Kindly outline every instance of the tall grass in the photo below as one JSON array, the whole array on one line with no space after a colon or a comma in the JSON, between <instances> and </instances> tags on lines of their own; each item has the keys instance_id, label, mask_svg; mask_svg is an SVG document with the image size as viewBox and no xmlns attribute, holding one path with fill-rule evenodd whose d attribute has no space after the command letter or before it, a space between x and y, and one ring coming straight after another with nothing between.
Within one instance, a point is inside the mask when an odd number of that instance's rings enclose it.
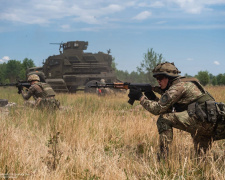
<instances>
[{"instance_id":1,"label":"tall grass","mask_svg":"<svg viewBox=\"0 0 225 180\"><path fill-rule=\"evenodd\" d=\"M102 97L95 95L81 93L73 94L57 94L57 99L61 101L62 109L56 112L43 111L36 109L32 109L23 106L23 100L21 96L17 94L16 88L1 88L0 99L7 99L11 102L16 102L18 106L11 108L8 116L0 115L0 178L4 179L15 177L18 179L79 179L87 180L96 179L125 179L195 179L225 179L225 160L224 156L225 140L214 142L212 149L207 153L206 157L198 158L194 157L192 139L188 133L177 130L174 131L174 138L171 155L167 161L157 161L158 141L158 134L156 125L157 117L152 115L141 107L137 101L132 107L127 102L128 99L126 94L120 94ZM224 87L207 87L208 91L220 102L225 102L225 92Z\"/></svg>"}]
</instances>

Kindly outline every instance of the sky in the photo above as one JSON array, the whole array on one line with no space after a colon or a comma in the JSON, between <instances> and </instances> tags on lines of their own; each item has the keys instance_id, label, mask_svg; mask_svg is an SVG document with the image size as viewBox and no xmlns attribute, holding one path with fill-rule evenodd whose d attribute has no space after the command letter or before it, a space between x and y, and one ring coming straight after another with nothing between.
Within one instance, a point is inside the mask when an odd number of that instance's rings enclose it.
<instances>
[{"instance_id":1,"label":"sky","mask_svg":"<svg viewBox=\"0 0 225 180\"><path fill-rule=\"evenodd\" d=\"M131 72L137 70L144 58L144 54L151 48L158 54L162 54L165 61L174 62L182 74L196 75L200 71L207 71L214 75L225 73L225 0L109 0L28 0L0 0L0 63L6 62L11 59L22 60L26 58L32 59L36 66L42 66L42 62L50 56L59 54L59 47L49 43L58 43L70 41L88 41L88 48L84 52L89 52L96 53L100 51L107 53L107 49L111 49L111 54L115 59L117 65L117 69Z\"/></svg>"}]
</instances>

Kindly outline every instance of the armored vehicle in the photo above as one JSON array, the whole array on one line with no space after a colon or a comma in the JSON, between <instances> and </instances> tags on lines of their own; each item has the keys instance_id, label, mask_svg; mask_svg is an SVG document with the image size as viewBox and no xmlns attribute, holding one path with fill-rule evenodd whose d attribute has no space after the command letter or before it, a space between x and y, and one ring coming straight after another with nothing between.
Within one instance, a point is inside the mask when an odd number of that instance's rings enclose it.
<instances>
[{"instance_id":1,"label":"armored vehicle","mask_svg":"<svg viewBox=\"0 0 225 180\"><path fill-rule=\"evenodd\" d=\"M87 41L70 41L65 43L57 43L59 46L60 55L55 55L49 56L43 63L43 67L35 67L27 69L27 75L33 74L37 74L41 77L41 81L45 81L51 85L53 89L57 92L75 92L79 90L83 90L86 92L94 90L89 88L90 84L98 82L102 79L104 79L106 83L116 82L116 76L113 68L111 67L112 63L112 56L109 54L111 50L108 50L108 53L99 52L97 53L87 53L83 51L87 49L88 43Z\"/></svg>"}]
</instances>

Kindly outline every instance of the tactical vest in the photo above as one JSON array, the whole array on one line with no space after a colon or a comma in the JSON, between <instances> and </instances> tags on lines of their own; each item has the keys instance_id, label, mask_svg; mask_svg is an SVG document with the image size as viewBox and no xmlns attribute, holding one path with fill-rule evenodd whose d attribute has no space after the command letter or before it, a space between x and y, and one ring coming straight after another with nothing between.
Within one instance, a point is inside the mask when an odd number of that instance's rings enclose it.
<instances>
[{"instance_id":1,"label":"tactical vest","mask_svg":"<svg viewBox=\"0 0 225 180\"><path fill-rule=\"evenodd\" d=\"M41 97L44 98L51 97L55 96L55 92L54 91L49 84L40 82L36 83L38 86L40 86L43 91L41 93Z\"/></svg>"},{"instance_id":2,"label":"tactical vest","mask_svg":"<svg viewBox=\"0 0 225 180\"><path fill-rule=\"evenodd\" d=\"M175 79L174 79L171 84L174 85L180 82L191 82L197 86L198 88L202 93L202 95L197 99L193 101L188 104L182 104L176 103L172 106L174 106L176 111L179 112L181 112L188 109L189 104L193 103L194 102L198 102L196 103L201 104L205 102L206 101L215 101L213 97L209 94L210 93L206 91L196 78L188 78L184 77L180 77Z\"/></svg>"},{"instance_id":3,"label":"tactical vest","mask_svg":"<svg viewBox=\"0 0 225 180\"><path fill-rule=\"evenodd\" d=\"M215 102L215 100L210 93L206 91L196 78L188 78L182 77L178 79L176 79L171 83L174 84L175 84L179 82L191 82L195 84L199 89L202 93L202 96L190 103L186 106L184 107L176 102L175 107L177 107L181 106L180 108L184 110L187 110L190 117L195 116L203 122L209 122L213 124L214 128L215 131L219 122L221 123L225 123L225 104L220 102L221 103Z\"/></svg>"}]
</instances>

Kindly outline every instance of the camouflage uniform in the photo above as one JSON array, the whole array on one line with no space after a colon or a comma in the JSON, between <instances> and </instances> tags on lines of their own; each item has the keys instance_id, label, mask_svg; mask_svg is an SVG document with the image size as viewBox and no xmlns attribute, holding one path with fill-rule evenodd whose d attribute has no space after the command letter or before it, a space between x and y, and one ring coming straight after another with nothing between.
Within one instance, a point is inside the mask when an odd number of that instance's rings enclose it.
<instances>
[{"instance_id":1,"label":"camouflage uniform","mask_svg":"<svg viewBox=\"0 0 225 180\"><path fill-rule=\"evenodd\" d=\"M150 112L155 115L160 115L157 122L158 131L160 135L160 145L161 151L166 151L164 150L168 148L168 144L172 141L173 136L173 132L172 128L175 128L189 132L192 136L194 141L195 149L203 148L205 152L211 143L214 130L214 128L211 123L203 122L196 117L190 117L187 111L188 105L200 99L204 99L202 103L206 100L213 100L213 98L209 96L207 92L202 92L196 85L193 81L189 81L185 78L178 77L174 80L169 88L161 97L158 101L154 101L150 100L146 97L142 99L141 104L144 108ZM187 80L183 82L182 80Z\"/></svg>"},{"instance_id":2,"label":"camouflage uniform","mask_svg":"<svg viewBox=\"0 0 225 180\"><path fill-rule=\"evenodd\" d=\"M59 101L55 99L55 93L54 91L49 84L36 81L33 85L32 84L26 93L22 93L23 98L26 100L28 100L32 95L35 100L35 102L34 106L36 107L43 108L47 108L58 109L60 105ZM31 76L33 76L32 74ZM29 81L29 78L28 79Z\"/></svg>"},{"instance_id":3,"label":"camouflage uniform","mask_svg":"<svg viewBox=\"0 0 225 180\"><path fill-rule=\"evenodd\" d=\"M210 147L213 140L225 139L225 123L217 120L217 116L211 116L213 117L208 119L214 119L210 123L204 115L204 118L196 113L191 113L194 108L198 107L202 107L204 110L206 102L213 102L212 104L216 107L214 99L203 87L196 78L187 78L179 76L178 73L180 73L173 63L166 62L159 65L153 70L154 78L158 75L163 75L169 79L167 86L168 87L164 90L156 87L152 89L162 95L160 99L156 98L153 100L148 99L146 96L141 96L140 92L136 92L137 97L139 97L140 103L143 107L151 113L155 115L160 115L157 121L158 133L159 131L160 151L163 156L168 152L169 145L172 141L173 137L173 127L190 133L193 139L196 152L200 153L201 148L205 152ZM203 112L203 114L207 114L207 112ZM215 110L213 113L215 114Z\"/></svg>"}]
</instances>

